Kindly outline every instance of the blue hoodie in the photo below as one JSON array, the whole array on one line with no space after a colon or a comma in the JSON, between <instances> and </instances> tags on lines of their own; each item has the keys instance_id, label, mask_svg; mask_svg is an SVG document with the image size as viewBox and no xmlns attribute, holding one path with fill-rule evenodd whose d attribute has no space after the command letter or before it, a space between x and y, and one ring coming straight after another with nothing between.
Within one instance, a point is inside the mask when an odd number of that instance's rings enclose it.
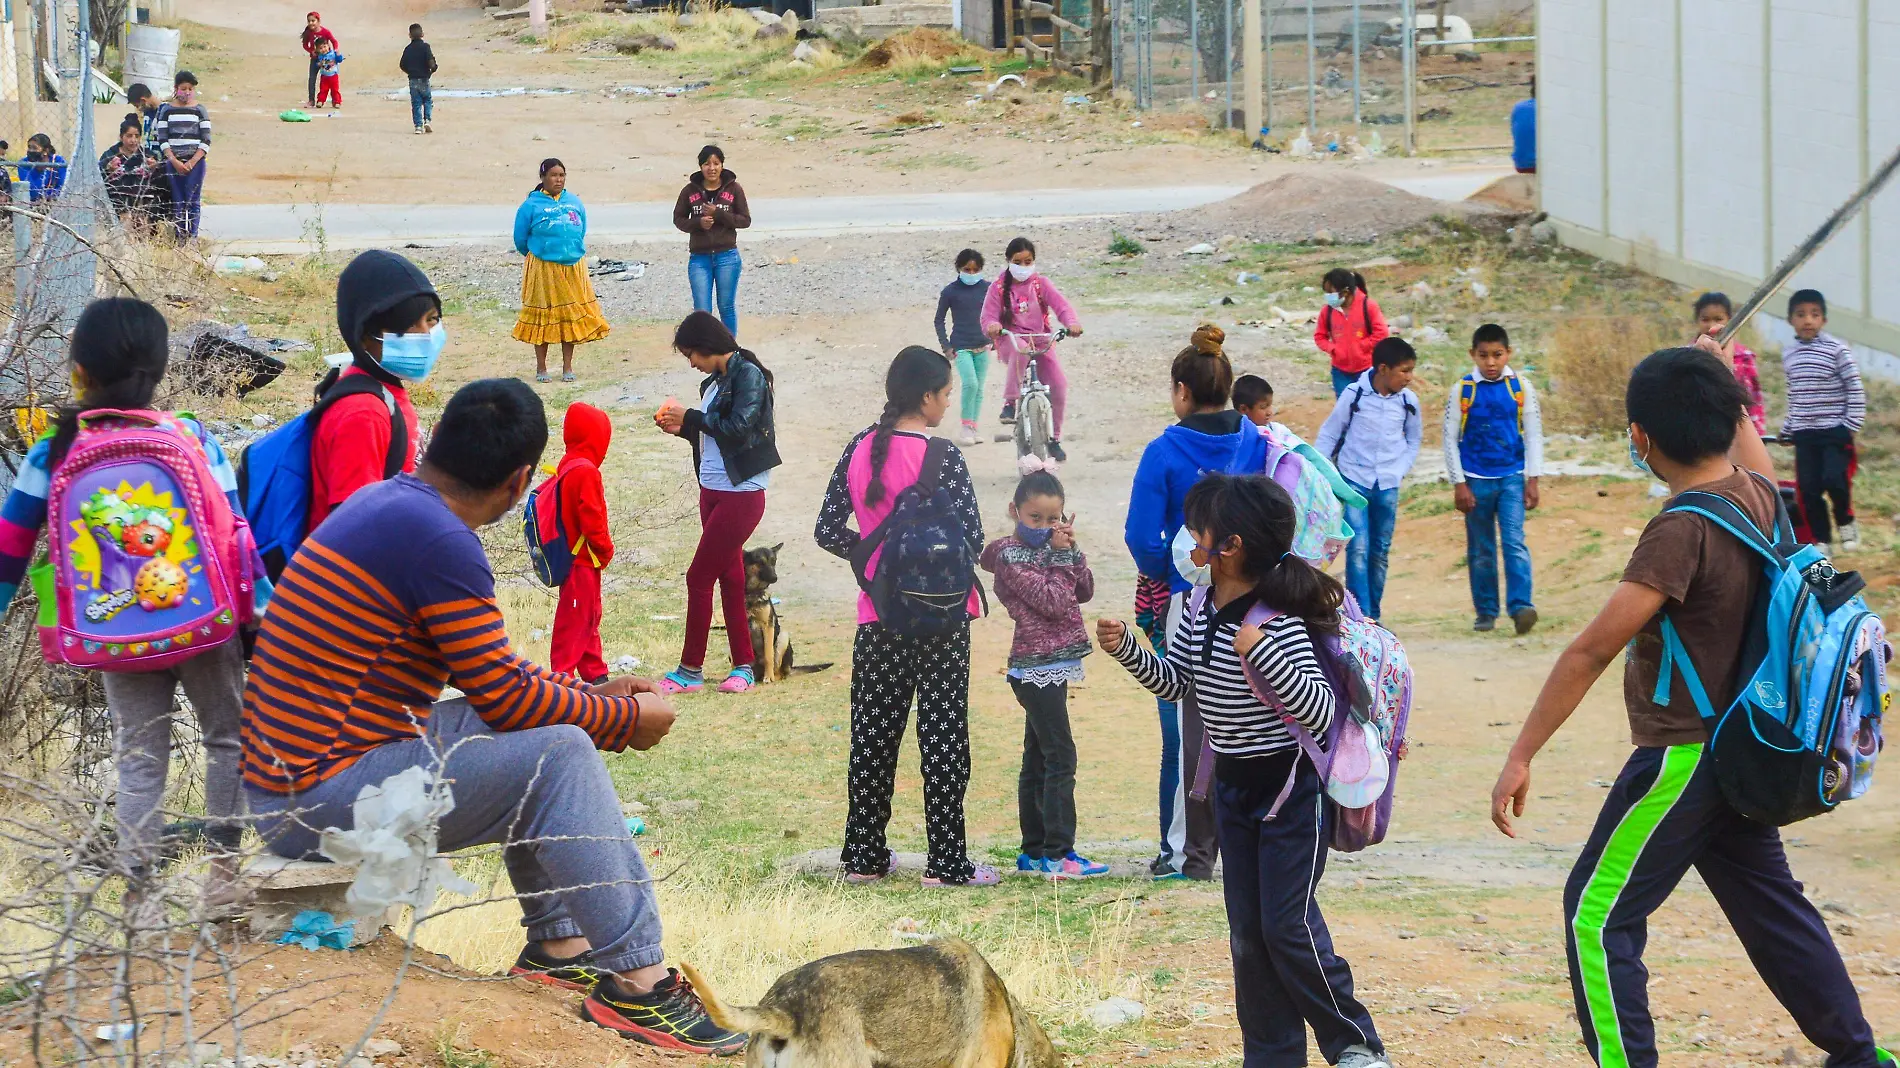
<instances>
[{"instance_id":1,"label":"blue hoodie","mask_svg":"<svg viewBox=\"0 0 1900 1068\"><path fill-rule=\"evenodd\" d=\"M514 244L518 253L556 264L569 265L581 261L585 257L586 211L580 199L570 191L564 190L558 199L550 197L538 187L527 196L517 212L514 225Z\"/></svg>"},{"instance_id":2,"label":"blue hoodie","mask_svg":"<svg viewBox=\"0 0 1900 1068\"><path fill-rule=\"evenodd\" d=\"M1168 579L1174 592L1187 592L1191 587L1172 565L1171 541L1184 523L1183 506L1189 489L1206 473L1258 473L1263 469L1268 451L1268 439L1253 423L1232 410L1194 415L1167 429L1145 448L1135 475L1125 527L1125 542L1143 576Z\"/></svg>"}]
</instances>

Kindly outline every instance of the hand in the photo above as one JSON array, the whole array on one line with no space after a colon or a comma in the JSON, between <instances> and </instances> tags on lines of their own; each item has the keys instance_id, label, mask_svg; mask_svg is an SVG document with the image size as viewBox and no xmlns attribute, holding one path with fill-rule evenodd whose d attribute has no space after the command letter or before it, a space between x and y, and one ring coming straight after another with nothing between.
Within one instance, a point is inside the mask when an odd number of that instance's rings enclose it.
<instances>
[{"instance_id":1,"label":"hand","mask_svg":"<svg viewBox=\"0 0 1900 1068\"><path fill-rule=\"evenodd\" d=\"M1491 805L1491 819L1502 833L1513 838L1517 837L1511 821L1514 816L1520 817L1525 813L1530 785L1530 762L1513 759L1509 759L1502 770L1492 792Z\"/></svg>"},{"instance_id":2,"label":"hand","mask_svg":"<svg viewBox=\"0 0 1900 1068\"><path fill-rule=\"evenodd\" d=\"M1457 511L1468 514L1476 507L1475 496L1467 483L1455 483L1454 488L1454 504Z\"/></svg>"},{"instance_id":3,"label":"hand","mask_svg":"<svg viewBox=\"0 0 1900 1068\"><path fill-rule=\"evenodd\" d=\"M1537 477L1531 477L1526 480L1524 495L1525 506L1527 510L1533 510L1537 508L1540 502L1540 493Z\"/></svg>"},{"instance_id":4,"label":"hand","mask_svg":"<svg viewBox=\"0 0 1900 1068\"><path fill-rule=\"evenodd\" d=\"M684 409L678 407L662 408L655 416L656 423L662 431L676 436L682 433L683 429Z\"/></svg>"},{"instance_id":5,"label":"hand","mask_svg":"<svg viewBox=\"0 0 1900 1068\"><path fill-rule=\"evenodd\" d=\"M588 692L602 696L624 697L635 696L642 693L657 694L663 693L658 683L650 679L634 676L621 676L596 685L586 686Z\"/></svg>"},{"instance_id":6,"label":"hand","mask_svg":"<svg viewBox=\"0 0 1900 1068\"><path fill-rule=\"evenodd\" d=\"M699 216L699 225L702 230L710 230L715 224L715 215L711 210Z\"/></svg>"},{"instance_id":7,"label":"hand","mask_svg":"<svg viewBox=\"0 0 1900 1068\"><path fill-rule=\"evenodd\" d=\"M1118 620L1103 618L1096 621L1096 637L1099 647L1112 655L1124 641L1126 634L1126 625Z\"/></svg>"},{"instance_id":8,"label":"hand","mask_svg":"<svg viewBox=\"0 0 1900 1068\"><path fill-rule=\"evenodd\" d=\"M1076 546L1073 522L1066 520L1053 527L1050 543L1053 549L1062 550L1073 550Z\"/></svg>"},{"instance_id":9,"label":"hand","mask_svg":"<svg viewBox=\"0 0 1900 1068\"><path fill-rule=\"evenodd\" d=\"M991 324L984 327L985 334L992 339L999 338L1003 332L1000 324Z\"/></svg>"},{"instance_id":10,"label":"hand","mask_svg":"<svg viewBox=\"0 0 1900 1068\"><path fill-rule=\"evenodd\" d=\"M1258 644L1265 639L1264 632L1255 624L1243 624L1237 632L1234 641L1234 646L1236 653L1245 659Z\"/></svg>"},{"instance_id":11,"label":"hand","mask_svg":"<svg viewBox=\"0 0 1900 1068\"><path fill-rule=\"evenodd\" d=\"M1709 352L1720 357L1728 362L1733 363L1733 355L1734 341L1732 337L1726 344L1718 344L1715 338L1706 334L1698 334L1692 345L1696 348Z\"/></svg>"},{"instance_id":12,"label":"hand","mask_svg":"<svg viewBox=\"0 0 1900 1068\"><path fill-rule=\"evenodd\" d=\"M676 712L668 701L658 693L646 692L638 695L639 714L629 747L637 751L646 751L658 744L670 731L676 719Z\"/></svg>"},{"instance_id":13,"label":"hand","mask_svg":"<svg viewBox=\"0 0 1900 1068\"><path fill-rule=\"evenodd\" d=\"M1076 324L1067 327L1068 334L1073 337L1081 337L1084 331L1080 324Z\"/></svg>"}]
</instances>

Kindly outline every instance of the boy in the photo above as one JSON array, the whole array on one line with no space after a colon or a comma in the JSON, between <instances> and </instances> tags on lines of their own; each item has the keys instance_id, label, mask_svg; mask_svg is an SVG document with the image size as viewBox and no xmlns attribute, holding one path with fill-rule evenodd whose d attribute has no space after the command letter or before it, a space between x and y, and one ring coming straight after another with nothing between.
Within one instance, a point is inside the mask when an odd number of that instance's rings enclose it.
<instances>
[{"instance_id":1,"label":"boy","mask_svg":"<svg viewBox=\"0 0 1900 1068\"><path fill-rule=\"evenodd\" d=\"M1717 709L1728 705L1763 566L1751 549L1701 515L1664 512L1649 521L1608 604L1562 654L1542 689L1493 789L1492 818L1501 831L1515 838L1512 816L1523 816L1531 791L1530 762L1572 713L1600 674L1626 652L1623 693L1636 748L1614 785L1569 880L1564 900L1569 964L1576 1009L1588 1050L1604 1068L1653 1068L1657 1063L1642 960L1647 922L1692 865L1699 871L1767 985L1809 1038L1828 1052L1830 1068L1871 1068L1888 1060L1877 1051L1856 991L1821 917L1792 875L1776 828L1743 817L1726 802L1705 749L1708 732L1687 696L1660 706L1653 701L1662 656L1661 619L1665 610ZM1632 373L1626 397L1632 460L1678 494L1692 488L1726 497L1766 530L1774 520L1777 496L1773 483L1731 463L1728 454L1745 417L1746 394L1723 361L1702 350L1675 348L1652 353Z\"/></svg>"},{"instance_id":2,"label":"boy","mask_svg":"<svg viewBox=\"0 0 1900 1068\"><path fill-rule=\"evenodd\" d=\"M1465 374L1446 401L1443 426L1444 458L1457 510L1465 515L1468 566L1475 616L1474 631L1493 631L1498 613L1497 565L1500 539L1505 563L1506 607L1520 637L1531 630L1539 618L1532 601L1532 562L1525 540L1525 512L1538 506L1543 445L1540 411L1534 387L1508 367L1512 351L1505 328L1488 322L1474 332L1470 353L1475 369Z\"/></svg>"},{"instance_id":3,"label":"boy","mask_svg":"<svg viewBox=\"0 0 1900 1068\"><path fill-rule=\"evenodd\" d=\"M423 27L418 23L413 23L408 27L409 41L398 65L408 78L412 116L416 134L432 133L433 98L430 80L438 68L431 46L424 40Z\"/></svg>"},{"instance_id":4,"label":"boy","mask_svg":"<svg viewBox=\"0 0 1900 1068\"><path fill-rule=\"evenodd\" d=\"M1364 508L1347 507L1346 520L1355 533L1347 548L1346 584L1368 619L1380 620L1389 552L1396 523L1400 482L1416 460L1422 438L1422 422L1417 397L1408 387L1417 363L1414 348L1402 339L1389 337L1378 342L1373 351L1373 366L1341 393L1335 407L1320 430L1315 445L1319 452L1329 457L1345 480L1368 501Z\"/></svg>"},{"instance_id":5,"label":"boy","mask_svg":"<svg viewBox=\"0 0 1900 1068\"><path fill-rule=\"evenodd\" d=\"M158 148L166 163L173 222L180 241L198 236L203 190L208 163L206 158L211 140L211 123L206 109L196 102L198 80L190 70L176 72L173 100L159 106L153 118Z\"/></svg>"},{"instance_id":6,"label":"boy","mask_svg":"<svg viewBox=\"0 0 1900 1068\"><path fill-rule=\"evenodd\" d=\"M562 586L552 628L549 667L592 683L604 682L608 675L600 633L603 614L601 571L612 559L614 550L608 526L600 466L611 441L613 425L605 412L585 403L573 403L564 417L563 434L566 451L552 480L559 489L537 497L538 520L544 533L554 528L553 510L557 507L574 554L572 569Z\"/></svg>"},{"instance_id":7,"label":"boy","mask_svg":"<svg viewBox=\"0 0 1900 1068\"><path fill-rule=\"evenodd\" d=\"M1274 392L1269 382L1259 376L1250 374L1240 376L1235 380L1232 392L1233 408L1257 426L1264 428L1269 427L1275 417Z\"/></svg>"},{"instance_id":8,"label":"boy","mask_svg":"<svg viewBox=\"0 0 1900 1068\"><path fill-rule=\"evenodd\" d=\"M1788 318L1797 340L1782 356L1789 403L1781 434L1794 440L1797 490L1814 543L1826 546L1832 542L1827 497L1832 497L1832 522L1838 525L1839 551L1854 552L1860 547L1851 498L1851 482L1856 462L1854 435L1862 428L1865 416L1865 394L1853 354L1847 346L1826 332L1826 301L1818 290L1806 289L1795 292L1789 299Z\"/></svg>"},{"instance_id":9,"label":"boy","mask_svg":"<svg viewBox=\"0 0 1900 1068\"><path fill-rule=\"evenodd\" d=\"M333 48L324 52L318 57L319 75L319 87L316 101L317 107L322 107L326 98L330 101L329 107L333 111L341 109L340 78L340 64L346 59L341 52Z\"/></svg>"}]
</instances>

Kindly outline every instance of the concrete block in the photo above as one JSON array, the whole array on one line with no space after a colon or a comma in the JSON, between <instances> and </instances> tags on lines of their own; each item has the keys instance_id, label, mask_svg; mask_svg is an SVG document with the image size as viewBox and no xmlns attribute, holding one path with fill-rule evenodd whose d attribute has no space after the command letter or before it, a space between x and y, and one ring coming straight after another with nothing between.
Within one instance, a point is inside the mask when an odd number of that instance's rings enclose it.
<instances>
[{"instance_id":1,"label":"concrete block","mask_svg":"<svg viewBox=\"0 0 1900 1068\"><path fill-rule=\"evenodd\" d=\"M820 25L840 26L867 38L878 38L917 27L953 28L953 4L947 3L913 3L883 4L867 7L819 7L815 13Z\"/></svg>"},{"instance_id":2,"label":"concrete block","mask_svg":"<svg viewBox=\"0 0 1900 1068\"><path fill-rule=\"evenodd\" d=\"M248 859L240 873L240 882L249 903L248 917L251 936L260 940L273 940L288 930L298 913L307 910L323 911L340 921L355 919L351 946L365 945L376 940L391 920L387 915L366 918L351 916L345 896L357 873L357 866L293 860L272 856Z\"/></svg>"}]
</instances>

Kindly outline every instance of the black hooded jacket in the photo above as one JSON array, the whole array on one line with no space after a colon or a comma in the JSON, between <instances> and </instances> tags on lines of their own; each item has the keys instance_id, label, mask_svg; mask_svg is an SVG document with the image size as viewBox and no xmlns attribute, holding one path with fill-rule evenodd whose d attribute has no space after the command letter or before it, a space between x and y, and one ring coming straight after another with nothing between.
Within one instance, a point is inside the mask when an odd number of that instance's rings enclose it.
<instances>
[{"instance_id":1,"label":"black hooded jacket","mask_svg":"<svg viewBox=\"0 0 1900 1068\"><path fill-rule=\"evenodd\" d=\"M367 325L377 316L417 296L436 296L436 291L424 273L406 258L393 252L373 249L360 254L342 271L337 284L337 326L353 357L354 365L385 385L400 385L399 379L385 370L363 347L362 341Z\"/></svg>"},{"instance_id":2,"label":"black hooded jacket","mask_svg":"<svg viewBox=\"0 0 1900 1068\"><path fill-rule=\"evenodd\" d=\"M700 467L700 433L709 434L718 445L728 479L736 486L780 465L781 459L776 447L773 387L766 373L749 350L741 349L731 355L724 374L708 376L699 387L702 396L716 384L720 390L709 410L689 409L685 412L682 433L693 446L695 472Z\"/></svg>"}]
</instances>

